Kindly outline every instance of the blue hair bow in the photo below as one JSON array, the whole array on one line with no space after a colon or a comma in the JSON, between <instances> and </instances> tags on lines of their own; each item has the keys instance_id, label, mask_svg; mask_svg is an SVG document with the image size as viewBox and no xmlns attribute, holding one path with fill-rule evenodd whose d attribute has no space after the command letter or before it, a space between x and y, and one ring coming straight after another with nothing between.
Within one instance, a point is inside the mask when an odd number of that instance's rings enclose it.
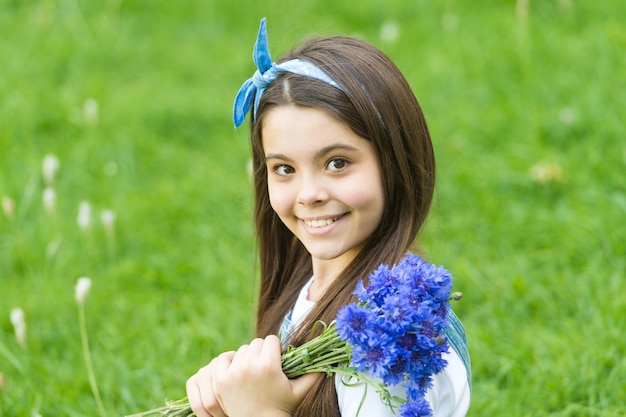
<instances>
[{"instance_id":1,"label":"blue hair bow","mask_svg":"<svg viewBox=\"0 0 626 417\"><path fill-rule=\"evenodd\" d=\"M340 89L342 88L319 68L313 64L301 59L295 59L279 64L272 62L268 45L266 26L266 17L260 20L260 26L253 52L253 60L258 68L253 77L245 81L239 90L234 101L233 118L236 127L240 126L245 121L245 117L254 103L253 115L255 119L260 100L268 85L272 83L280 72L290 72L320 80Z\"/></svg>"}]
</instances>

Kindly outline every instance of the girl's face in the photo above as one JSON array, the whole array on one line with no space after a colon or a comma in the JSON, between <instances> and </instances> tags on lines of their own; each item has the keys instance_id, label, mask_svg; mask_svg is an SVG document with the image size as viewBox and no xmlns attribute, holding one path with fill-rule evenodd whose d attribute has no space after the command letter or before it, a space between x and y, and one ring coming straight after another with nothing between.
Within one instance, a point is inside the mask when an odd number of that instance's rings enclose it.
<instances>
[{"instance_id":1,"label":"girl's face","mask_svg":"<svg viewBox=\"0 0 626 417\"><path fill-rule=\"evenodd\" d=\"M353 259L379 224L384 210L384 190L378 160L371 143L356 134L348 127L322 110L295 106L282 106L271 110L265 116L262 127L262 136L268 174L268 188L271 206L284 223L303 244L311 255L314 261L339 261L344 266Z\"/></svg>"}]
</instances>

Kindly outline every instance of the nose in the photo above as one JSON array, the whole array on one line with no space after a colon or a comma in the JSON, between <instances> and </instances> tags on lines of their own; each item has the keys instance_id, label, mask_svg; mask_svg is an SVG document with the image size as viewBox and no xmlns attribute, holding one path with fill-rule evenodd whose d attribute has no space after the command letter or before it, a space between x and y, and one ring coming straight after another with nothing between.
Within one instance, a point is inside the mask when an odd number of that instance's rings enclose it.
<instances>
[{"instance_id":1,"label":"nose","mask_svg":"<svg viewBox=\"0 0 626 417\"><path fill-rule=\"evenodd\" d=\"M329 195L327 187L323 178L319 175L313 173L301 175L299 185L297 201L298 204L307 205L318 205L327 200Z\"/></svg>"}]
</instances>

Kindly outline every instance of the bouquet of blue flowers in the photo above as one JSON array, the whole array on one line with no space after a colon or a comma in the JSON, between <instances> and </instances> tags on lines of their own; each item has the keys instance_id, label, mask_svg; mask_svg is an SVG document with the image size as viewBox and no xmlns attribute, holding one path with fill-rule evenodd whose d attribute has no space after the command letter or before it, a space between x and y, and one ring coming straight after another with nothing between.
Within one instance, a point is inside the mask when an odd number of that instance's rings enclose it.
<instances>
[{"instance_id":1,"label":"bouquet of blue flowers","mask_svg":"<svg viewBox=\"0 0 626 417\"><path fill-rule=\"evenodd\" d=\"M369 276L367 284L361 280L355 291L358 300L345 306L339 311L335 321L326 325L319 336L298 347L290 346L282 356L283 372L291 379L315 371L343 375L347 382L360 381L368 384L376 389L385 403L402 417L421 417L432 416L432 411L425 397L426 392L432 385L433 376L442 371L447 363L441 356L450 349L444 332L448 324L449 299L460 299L460 293L451 294L452 280L450 273L442 267L436 267L414 254L410 254L394 267L382 265ZM174 417L194 416L186 399L167 402L164 407L126 417L135 417L155 415ZM393 395L390 389L396 386L403 388L406 395L402 397Z\"/></svg>"}]
</instances>

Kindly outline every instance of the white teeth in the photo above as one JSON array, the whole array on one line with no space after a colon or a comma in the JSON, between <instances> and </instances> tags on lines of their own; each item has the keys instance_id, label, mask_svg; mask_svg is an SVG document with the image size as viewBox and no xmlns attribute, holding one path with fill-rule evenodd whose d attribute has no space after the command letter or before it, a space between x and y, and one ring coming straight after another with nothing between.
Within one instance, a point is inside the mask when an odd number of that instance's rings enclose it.
<instances>
[{"instance_id":1,"label":"white teeth","mask_svg":"<svg viewBox=\"0 0 626 417\"><path fill-rule=\"evenodd\" d=\"M322 220L305 220L305 224L310 227L316 228L321 227L332 224L335 220L336 219L324 219Z\"/></svg>"}]
</instances>

